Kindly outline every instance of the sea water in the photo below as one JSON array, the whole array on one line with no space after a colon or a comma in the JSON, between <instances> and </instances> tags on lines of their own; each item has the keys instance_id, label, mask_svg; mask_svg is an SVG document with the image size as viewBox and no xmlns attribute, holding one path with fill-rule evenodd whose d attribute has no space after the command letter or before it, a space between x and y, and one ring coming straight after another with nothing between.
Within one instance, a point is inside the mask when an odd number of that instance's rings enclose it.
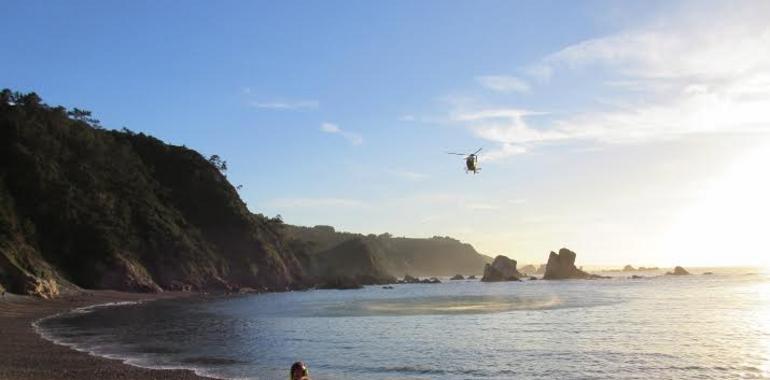
<instances>
[{"instance_id":1,"label":"sea water","mask_svg":"<svg viewBox=\"0 0 770 380\"><path fill-rule=\"evenodd\" d=\"M317 290L242 296L188 298L83 309L39 321L37 325L44 337L73 348L151 368L190 368L201 374L223 378L287 379L290 365L300 359L307 364L314 379L770 379L770 277L756 270L731 270L708 275L666 276L650 273L644 279L630 279L622 273L604 280L532 281L496 283L473 281L446 281L440 284L401 284L389 289L373 286L358 290Z\"/></svg>"}]
</instances>

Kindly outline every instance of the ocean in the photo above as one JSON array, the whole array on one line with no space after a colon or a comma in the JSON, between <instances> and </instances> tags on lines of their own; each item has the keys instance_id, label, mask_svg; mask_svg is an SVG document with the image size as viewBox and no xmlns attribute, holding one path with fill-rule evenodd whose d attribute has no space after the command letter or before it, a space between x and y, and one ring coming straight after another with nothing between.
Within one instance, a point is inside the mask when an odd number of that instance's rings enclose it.
<instances>
[{"instance_id":1,"label":"ocean","mask_svg":"<svg viewBox=\"0 0 770 380\"><path fill-rule=\"evenodd\" d=\"M646 271L644 279L629 279L630 273L612 273L613 279L484 283L475 280L447 281L440 284L399 284L388 290L376 285L357 290L317 290L222 297L198 297L84 308L38 321L35 325L44 337L72 348L150 368L190 368L203 375L229 379L287 379L289 366L298 359L306 363L313 379L731 379L770 379L770 276L756 269L713 270L714 275L666 276Z\"/></svg>"}]
</instances>

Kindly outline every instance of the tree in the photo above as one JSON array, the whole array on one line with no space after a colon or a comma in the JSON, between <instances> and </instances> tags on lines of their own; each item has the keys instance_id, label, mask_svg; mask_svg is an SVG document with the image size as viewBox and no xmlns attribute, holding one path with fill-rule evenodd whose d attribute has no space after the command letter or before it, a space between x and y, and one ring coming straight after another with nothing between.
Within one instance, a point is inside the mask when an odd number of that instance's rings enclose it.
<instances>
[{"instance_id":1,"label":"tree","mask_svg":"<svg viewBox=\"0 0 770 380\"><path fill-rule=\"evenodd\" d=\"M0 105L10 105L13 101L13 92L9 89L6 88L1 91L0 92Z\"/></svg>"},{"instance_id":2,"label":"tree","mask_svg":"<svg viewBox=\"0 0 770 380\"><path fill-rule=\"evenodd\" d=\"M101 128L100 121L92 117L91 111L81 109L77 108L73 108L73 110L68 112L68 116L75 120L83 122L95 128Z\"/></svg>"},{"instance_id":3,"label":"tree","mask_svg":"<svg viewBox=\"0 0 770 380\"><path fill-rule=\"evenodd\" d=\"M227 167L227 162L221 159L219 155L214 154L208 159L209 163L210 163L218 170L223 174L225 174L228 168Z\"/></svg>"},{"instance_id":4,"label":"tree","mask_svg":"<svg viewBox=\"0 0 770 380\"><path fill-rule=\"evenodd\" d=\"M42 104L42 100L35 92L31 92L26 94L16 93L14 95L14 102L23 106L36 107L40 106Z\"/></svg>"}]
</instances>

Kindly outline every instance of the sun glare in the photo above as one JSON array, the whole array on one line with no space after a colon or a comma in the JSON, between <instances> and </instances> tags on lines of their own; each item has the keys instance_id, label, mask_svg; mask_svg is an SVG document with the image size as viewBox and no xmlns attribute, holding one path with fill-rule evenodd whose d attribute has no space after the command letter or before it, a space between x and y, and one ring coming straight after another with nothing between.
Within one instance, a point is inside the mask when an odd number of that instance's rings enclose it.
<instances>
[{"instance_id":1,"label":"sun glare","mask_svg":"<svg viewBox=\"0 0 770 380\"><path fill-rule=\"evenodd\" d=\"M668 237L668 253L670 257L690 265L752 265L770 269L770 256L762 250L767 248L768 220L770 213L770 174L770 144L765 144L740 157L719 181L704 189L693 206L686 209Z\"/></svg>"}]
</instances>

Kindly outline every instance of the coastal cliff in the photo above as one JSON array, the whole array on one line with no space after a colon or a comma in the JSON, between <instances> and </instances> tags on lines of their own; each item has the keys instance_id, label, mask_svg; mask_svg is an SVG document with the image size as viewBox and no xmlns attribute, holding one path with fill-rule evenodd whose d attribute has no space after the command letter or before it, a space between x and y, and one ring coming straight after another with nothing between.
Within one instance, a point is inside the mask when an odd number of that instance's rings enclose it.
<instances>
[{"instance_id":1,"label":"coastal cliff","mask_svg":"<svg viewBox=\"0 0 770 380\"><path fill-rule=\"evenodd\" d=\"M478 274L480 269L487 263L491 262L491 258L480 254L470 245L449 237L417 238L394 237L387 233L377 235L371 234L367 235L337 231L331 226L302 227L298 226L287 226L287 235L298 240L308 242L310 255L321 253L350 240L359 240L365 243L369 251L378 258L384 271L390 275L400 277L406 274L421 276L451 276L458 273L469 274Z\"/></svg>"},{"instance_id":2,"label":"coastal cliff","mask_svg":"<svg viewBox=\"0 0 770 380\"><path fill-rule=\"evenodd\" d=\"M24 94L3 90L0 96L0 291L49 297L80 288L149 292L168 290L232 291L243 290L269 291L315 287L349 287L390 282L407 273L434 276L476 272L491 259L476 252L472 246L444 236L427 239L395 238L388 234L372 235L341 233L330 227L302 227L285 225L281 219L251 213L225 175L228 167L217 155L207 158L187 147L171 145L139 132L104 130L88 111L46 105L35 93Z\"/></svg>"},{"instance_id":3,"label":"coastal cliff","mask_svg":"<svg viewBox=\"0 0 770 380\"><path fill-rule=\"evenodd\" d=\"M124 131L103 130L87 111L48 106L35 94L19 94L4 90L0 102L0 283L11 292L51 297L71 287L136 291L158 291L162 289L230 289L244 287L273 290L304 286L304 273L287 239L283 237L281 221L250 213L217 164L185 146L173 146L147 135Z\"/></svg>"}]
</instances>

